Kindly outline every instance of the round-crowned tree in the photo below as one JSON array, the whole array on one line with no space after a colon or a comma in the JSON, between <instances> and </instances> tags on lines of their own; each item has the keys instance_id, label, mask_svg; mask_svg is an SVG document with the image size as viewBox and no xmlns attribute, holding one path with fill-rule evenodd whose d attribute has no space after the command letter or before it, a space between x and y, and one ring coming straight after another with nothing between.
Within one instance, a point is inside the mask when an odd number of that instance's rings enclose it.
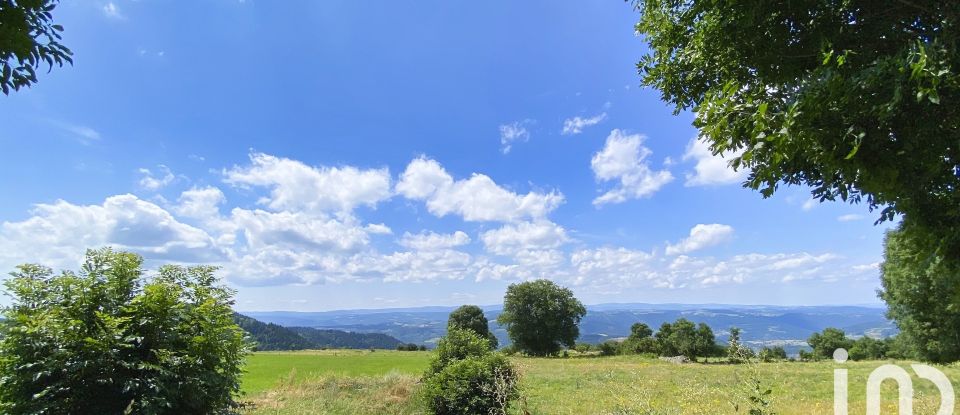
<instances>
[{"instance_id":1,"label":"round-crowned tree","mask_svg":"<svg viewBox=\"0 0 960 415\"><path fill-rule=\"evenodd\" d=\"M490 344L490 349L496 349L499 343L497 339L489 329L488 321L483 312L478 306L472 305L463 305L452 312L449 316L447 328L448 331L455 329L464 329L472 331L481 337L487 339Z\"/></svg>"},{"instance_id":2,"label":"round-crowned tree","mask_svg":"<svg viewBox=\"0 0 960 415\"><path fill-rule=\"evenodd\" d=\"M508 286L504 301L504 309L496 321L505 327L512 342L521 351L532 356L546 356L558 353L564 346L573 347L579 335L578 323L586 313L585 308L569 289L561 287L548 280L536 280Z\"/></svg>"}]
</instances>

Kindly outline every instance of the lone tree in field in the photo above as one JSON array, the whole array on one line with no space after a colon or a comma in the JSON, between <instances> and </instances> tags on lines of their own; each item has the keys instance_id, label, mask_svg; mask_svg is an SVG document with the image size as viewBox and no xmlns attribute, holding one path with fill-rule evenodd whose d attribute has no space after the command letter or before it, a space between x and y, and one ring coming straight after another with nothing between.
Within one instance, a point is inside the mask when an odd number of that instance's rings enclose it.
<instances>
[{"instance_id":1,"label":"lone tree in field","mask_svg":"<svg viewBox=\"0 0 960 415\"><path fill-rule=\"evenodd\" d=\"M811 186L813 198L866 203L870 209L882 209L877 222L903 217L899 233L922 244L910 242L911 255L890 255L897 262L885 274L885 299L901 331L919 342L924 358L941 361L960 360L957 324L960 319L960 297L953 296L938 302L926 301L931 286L953 286L960 263L960 65L960 7L956 1L930 0L891 1L705 1L639 0L635 3L642 16L636 28L650 46L637 65L645 85L657 88L676 111L693 110L700 135L714 153L727 155L733 167L751 172L743 184L770 197L781 184Z\"/></svg>"},{"instance_id":2,"label":"lone tree in field","mask_svg":"<svg viewBox=\"0 0 960 415\"><path fill-rule=\"evenodd\" d=\"M103 249L89 252L79 274L68 271L56 274L41 265L21 265L4 284L13 303L1 313L5 319L0 331L0 413L9 414L172 414L226 414L235 412L243 363L247 350L243 332L234 322L231 308L233 291L219 285L213 267L162 266L153 278L145 278L141 257L134 254Z\"/></svg>"},{"instance_id":3,"label":"lone tree in field","mask_svg":"<svg viewBox=\"0 0 960 415\"><path fill-rule=\"evenodd\" d=\"M488 321L479 307L474 305L464 305L451 312L448 319L447 330L460 329L470 330L489 341L491 349L496 349L499 343L497 339L489 329Z\"/></svg>"},{"instance_id":4,"label":"lone tree in field","mask_svg":"<svg viewBox=\"0 0 960 415\"><path fill-rule=\"evenodd\" d=\"M579 334L578 324L586 312L585 307L577 300L569 289L560 287L548 280L537 280L509 285L504 301L504 309L496 321L506 327L509 336L515 346L524 353L535 356L546 356L556 354L565 346L569 348L574 347Z\"/></svg>"},{"instance_id":5,"label":"lone tree in field","mask_svg":"<svg viewBox=\"0 0 960 415\"><path fill-rule=\"evenodd\" d=\"M45 63L50 70L54 65L61 66L65 63L72 63L72 52L60 43L63 27L53 23L51 13L58 4L58 0L0 0L0 89L5 94L9 94L10 90L18 90L22 87L28 87L37 81L36 72Z\"/></svg>"}]
</instances>

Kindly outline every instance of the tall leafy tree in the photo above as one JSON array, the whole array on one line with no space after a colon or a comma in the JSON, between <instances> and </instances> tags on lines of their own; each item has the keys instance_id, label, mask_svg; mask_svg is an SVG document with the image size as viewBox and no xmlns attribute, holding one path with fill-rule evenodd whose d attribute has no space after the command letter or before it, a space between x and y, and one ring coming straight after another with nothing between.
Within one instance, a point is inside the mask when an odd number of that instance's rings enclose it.
<instances>
[{"instance_id":1,"label":"tall leafy tree","mask_svg":"<svg viewBox=\"0 0 960 415\"><path fill-rule=\"evenodd\" d=\"M467 329L488 340L492 349L496 349L499 343L497 339L489 329L488 321L480 307L473 305L465 305L456 309L449 315L447 327L448 331L455 329Z\"/></svg>"},{"instance_id":2,"label":"tall leafy tree","mask_svg":"<svg viewBox=\"0 0 960 415\"><path fill-rule=\"evenodd\" d=\"M909 221L905 221L898 229L887 233L885 240L885 258L881 267L882 285L880 296L888 305L888 314L898 325L905 344L910 345L922 359L938 362L948 362L960 359L960 260L937 250L937 239L921 229L911 227Z\"/></svg>"},{"instance_id":3,"label":"tall leafy tree","mask_svg":"<svg viewBox=\"0 0 960 415\"><path fill-rule=\"evenodd\" d=\"M72 52L61 43L63 27L53 23L52 11L58 6L59 0L0 0L0 89L5 94L37 82L36 71L46 64L50 70L54 65L62 66L66 63L72 63Z\"/></svg>"},{"instance_id":4,"label":"tall leafy tree","mask_svg":"<svg viewBox=\"0 0 960 415\"><path fill-rule=\"evenodd\" d=\"M639 0L636 5L643 15L636 27L650 45L638 65L644 84L658 89L677 111L692 109L696 114L694 123L714 153L733 155L732 166L751 171L744 185L769 196L782 184L811 186L814 198L866 203L871 209L882 209L879 220L893 219L900 212L935 234L954 256L960 256L960 67L960 2L935 0L880 2L865 0L813 0L782 2L762 0L724 1Z\"/></svg>"},{"instance_id":5,"label":"tall leafy tree","mask_svg":"<svg viewBox=\"0 0 960 415\"><path fill-rule=\"evenodd\" d=\"M714 153L730 155L732 167L750 171L744 185L770 197L780 185L808 185L816 199L867 203L871 210L880 209L879 222L903 215L903 230L925 240L922 252L900 257L894 268L924 269L934 262L925 281L892 283L883 296L902 329L912 334L931 360L958 360L953 317L960 305L956 294L932 304L893 287L913 284L952 285L948 273L960 266L960 50L960 2L935 0L880 2L866 0L736 1L636 0L642 16L635 29L648 41L649 49L637 65L645 85L658 89L677 111L692 110L697 114L694 123ZM936 313L948 316L946 321L921 325ZM906 265L908 257L919 262Z\"/></svg>"},{"instance_id":6,"label":"tall leafy tree","mask_svg":"<svg viewBox=\"0 0 960 415\"><path fill-rule=\"evenodd\" d=\"M4 283L13 303L3 311L4 322L0 338L0 411L6 414L115 414L128 413L161 414L184 413L224 414L235 412L240 376L247 348L242 330L234 323L231 309L233 292L219 284L212 267L162 266L153 278L146 278L141 257L134 254L103 249L89 252L79 273L67 271L57 274L40 265L23 265Z\"/></svg>"},{"instance_id":7,"label":"tall leafy tree","mask_svg":"<svg viewBox=\"0 0 960 415\"><path fill-rule=\"evenodd\" d=\"M504 301L504 308L497 321L506 328L512 342L520 350L527 354L537 356L545 356L557 353L564 347L573 348L579 335L578 323L586 313L585 308L569 289L561 287L548 280L536 280L517 284L512 284L508 287Z\"/></svg>"}]
</instances>

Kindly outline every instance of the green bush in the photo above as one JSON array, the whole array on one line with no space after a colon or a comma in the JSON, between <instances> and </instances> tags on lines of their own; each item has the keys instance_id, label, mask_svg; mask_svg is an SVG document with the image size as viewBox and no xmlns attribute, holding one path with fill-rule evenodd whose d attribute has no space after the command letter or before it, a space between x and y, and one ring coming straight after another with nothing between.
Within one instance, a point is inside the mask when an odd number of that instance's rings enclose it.
<instances>
[{"instance_id":1,"label":"green bush","mask_svg":"<svg viewBox=\"0 0 960 415\"><path fill-rule=\"evenodd\" d=\"M598 345L598 349L601 356L611 356L619 354L620 347L620 343L613 340L609 340Z\"/></svg>"},{"instance_id":2,"label":"green bush","mask_svg":"<svg viewBox=\"0 0 960 415\"><path fill-rule=\"evenodd\" d=\"M624 341L620 346L620 354L651 354L655 355L659 353L659 346L657 340L651 337L648 337L637 339L631 337Z\"/></svg>"},{"instance_id":3,"label":"green bush","mask_svg":"<svg viewBox=\"0 0 960 415\"><path fill-rule=\"evenodd\" d=\"M212 267L163 266L151 280L145 277L141 258L135 254L102 249L88 251L80 273L65 271L57 276L48 268L37 265L23 265L4 283L13 303L3 311L4 321L0 334L0 414L172 414L222 414L234 412L244 357L248 349L242 330L234 323L231 307L233 292L219 284Z\"/></svg>"},{"instance_id":4,"label":"green bush","mask_svg":"<svg viewBox=\"0 0 960 415\"><path fill-rule=\"evenodd\" d=\"M484 356L477 356L451 362L439 372L427 378L424 382L423 392L429 409L434 415L506 414L510 402L518 397L517 384L518 377L513 367L505 357L498 353L490 353Z\"/></svg>"},{"instance_id":5,"label":"green bush","mask_svg":"<svg viewBox=\"0 0 960 415\"><path fill-rule=\"evenodd\" d=\"M447 335L440 340L435 351L436 355L429 367L427 376L438 373L447 365L456 360L461 360L473 357L479 357L490 353L489 344L488 340L481 337L471 330L463 329L453 329L448 331Z\"/></svg>"},{"instance_id":6,"label":"green bush","mask_svg":"<svg viewBox=\"0 0 960 415\"><path fill-rule=\"evenodd\" d=\"M769 347L764 347L759 353L759 357L761 361L766 362L771 362L781 360L787 360L787 356L786 352L784 348L780 346L775 346L771 348Z\"/></svg>"},{"instance_id":7,"label":"green bush","mask_svg":"<svg viewBox=\"0 0 960 415\"><path fill-rule=\"evenodd\" d=\"M580 342L582 343L577 343L574 348L574 350L581 354L586 353L592 351L594 347L590 343L586 343Z\"/></svg>"},{"instance_id":8,"label":"green bush","mask_svg":"<svg viewBox=\"0 0 960 415\"><path fill-rule=\"evenodd\" d=\"M431 413L438 415L457 414L505 414L510 402L517 397L517 373L503 354L490 351L488 340L471 330L454 328L448 331L447 335L438 342L436 354L424 376L422 394Z\"/></svg>"}]
</instances>

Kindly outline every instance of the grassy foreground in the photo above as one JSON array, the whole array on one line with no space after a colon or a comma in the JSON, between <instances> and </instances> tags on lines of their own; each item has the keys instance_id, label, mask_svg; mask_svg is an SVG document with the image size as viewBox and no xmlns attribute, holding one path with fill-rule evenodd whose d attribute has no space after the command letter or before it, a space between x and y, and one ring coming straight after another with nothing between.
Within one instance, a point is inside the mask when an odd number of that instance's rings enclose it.
<instances>
[{"instance_id":1,"label":"grassy foreground","mask_svg":"<svg viewBox=\"0 0 960 415\"><path fill-rule=\"evenodd\" d=\"M636 356L580 357L564 359L512 358L521 370L522 400L513 406L516 414L724 414L747 413L751 378L759 378L765 387L773 389L771 410L781 415L833 414L833 369L842 367L849 370L850 414L865 414L865 384L871 371L885 362L849 362L841 366L831 362L809 363L766 363L746 365L730 365L717 363L680 365ZM317 351L313 352L259 353L250 357L243 385L247 400L254 405L248 414L417 414L423 412L416 399L419 374L426 368L430 352L356 351ZM914 414L935 414L939 403L939 396L932 384L914 376L914 386L917 391L914 402ZM884 384L883 414L896 414L895 388L892 381ZM952 380L960 379L960 367L938 367ZM901 366L911 372L907 363L899 362Z\"/></svg>"}]
</instances>

